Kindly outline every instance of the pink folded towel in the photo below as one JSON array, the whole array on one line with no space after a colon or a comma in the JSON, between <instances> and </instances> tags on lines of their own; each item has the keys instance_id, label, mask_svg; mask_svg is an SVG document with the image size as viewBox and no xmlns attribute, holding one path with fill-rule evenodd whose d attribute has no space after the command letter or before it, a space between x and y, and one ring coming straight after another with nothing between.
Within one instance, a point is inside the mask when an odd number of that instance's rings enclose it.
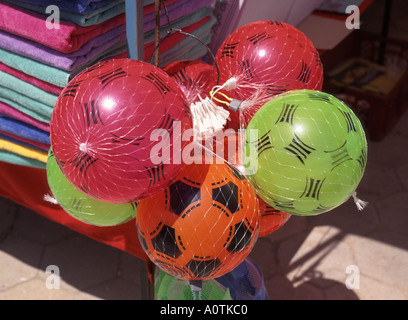
<instances>
[{"instance_id":1,"label":"pink folded towel","mask_svg":"<svg viewBox=\"0 0 408 320\"><path fill-rule=\"evenodd\" d=\"M55 50L65 53L73 52L77 50L86 43L97 36L104 34L104 33L126 23L126 15L122 14L97 25L86 27L82 27L70 22L60 21L59 29L48 29L46 23L47 15L42 14L27 10L13 5L0 2L0 30L37 42Z\"/></svg>"}]
</instances>

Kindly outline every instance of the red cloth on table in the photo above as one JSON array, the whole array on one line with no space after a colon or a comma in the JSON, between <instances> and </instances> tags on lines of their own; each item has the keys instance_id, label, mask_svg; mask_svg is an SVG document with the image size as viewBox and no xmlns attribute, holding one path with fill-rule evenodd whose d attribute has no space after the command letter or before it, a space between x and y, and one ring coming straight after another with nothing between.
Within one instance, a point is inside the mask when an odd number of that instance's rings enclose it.
<instances>
[{"instance_id":1,"label":"red cloth on table","mask_svg":"<svg viewBox=\"0 0 408 320\"><path fill-rule=\"evenodd\" d=\"M129 253L145 261L149 265L148 259L140 245L135 224L135 219L121 225L110 227L99 227L86 224L72 217L59 206L44 200L45 195L51 195L47 180L46 170L32 167L16 165L0 161L0 195L28 208L45 217L48 219L68 227L73 230L93 239Z\"/></svg>"}]
</instances>

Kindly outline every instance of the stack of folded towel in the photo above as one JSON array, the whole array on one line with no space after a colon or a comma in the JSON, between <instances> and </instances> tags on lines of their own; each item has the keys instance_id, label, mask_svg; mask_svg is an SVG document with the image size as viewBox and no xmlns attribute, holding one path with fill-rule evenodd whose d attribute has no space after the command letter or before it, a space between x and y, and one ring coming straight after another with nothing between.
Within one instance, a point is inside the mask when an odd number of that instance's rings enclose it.
<instances>
[{"instance_id":1,"label":"stack of folded towel","mask_svg":"<svg viewBox=\"0 0 408 320\"><path fill-rule=\"evenodd\" d=\"M127 57L125 0L0 0L0 161L39 168L45 168L50 143L49 136L49 127L52 111L59 94L72 78L87 67L104 59L121 58ZM206 44L210 44L210 31L216 20L213 14L212 7L214 0L166 0L168 14L173 27L195 35ZM179 33L173 33L160 47L160 66L164 66L174 61L185 59L195 60L207 54L207 48L192 38ZM150 60L155 47L155 10L154 0L144 0L144 38L145 60ZM58 22L52 20L47 23L51 14L46 11L51 4L59 8L59 28L50 28L50 24ZM161 35L165 35L167 31L167 19L162 10L161 23Z\"/></svg>"}]
</instances>

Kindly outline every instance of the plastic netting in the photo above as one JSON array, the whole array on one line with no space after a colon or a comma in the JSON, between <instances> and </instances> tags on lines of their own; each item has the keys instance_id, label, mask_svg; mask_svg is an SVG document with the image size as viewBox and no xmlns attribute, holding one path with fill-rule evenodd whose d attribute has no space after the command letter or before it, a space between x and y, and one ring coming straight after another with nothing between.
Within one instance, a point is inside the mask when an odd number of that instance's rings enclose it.
<instances>
[{"instance_id":1,"label":"plastic netting","mask_svg":"<svg viewBox=\"0 0 408 320\"><path fill-rule=\"evenodd\" d=\"M239 111L231 114L230 128L246 127L256 111L273 97L279 94L293 90L305 89L316 90L321 90L323 83L323 70L319 53L308 38L301 31L286 23L278 21L256 21L240 28L227 37L217 53L216 58L219 68L219 92L225 94L230 98L237 100L240 104ZM234 86L228 90L223 86L231 79L235 79ZM215 97L224 102L231 102L220 95L216 94Z\"/></svg>"},{"instance_id":2,"label":"plastic netting","mask_svg":"<svg viewBox=\"0 0 408 320\"><path fill-rule=\"evenodd\" d=\"M230 272L219 278L206 280L198 284L192 284L188 281L176 278L166 273L159 269L156 272L154 290L154 299L159 300L268 300L268 294L264 284L262 273L258 265L253 260L246 258L240 265Z\"/></svg>"},{"instance_id":3,"label":"plastic netting","mask_svg":"<svg viewBox=\"0 0 408 320\"><path fill-rule=\"evenodd\" d=\"M254 247L259 236L265 236L281 228L293 214L309 216L328 212L353 196L361 209L365 204L355 197L357 187L363 175L367 159L367 145L363 128L354 113L337 98L322 92L322 67L318 53L310 41L297 29L282 22L272 21L259 21L236 30L220 48L212 65L201 61L177 61L162 69L145 62L126 59L111 60L99 63L83 71L65 87L56 104L51 121L51 147L47 169L49 183L55 199L66 211L82 221L101 226L120 224L135 218L135 234L148 257L160 269L158 297L191 298L191 285L203 280L199 291L205 298L216 297L226 299L265 298L260 270L251 262L244 263Z\"/></svg>"}]
</instances>

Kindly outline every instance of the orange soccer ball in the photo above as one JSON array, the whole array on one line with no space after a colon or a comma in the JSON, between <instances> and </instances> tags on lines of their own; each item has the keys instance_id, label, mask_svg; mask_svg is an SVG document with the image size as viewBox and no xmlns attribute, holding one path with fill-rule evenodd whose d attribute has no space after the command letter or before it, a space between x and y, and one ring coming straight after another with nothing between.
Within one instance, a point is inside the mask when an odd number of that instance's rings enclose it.
<instances>
[{"instance_id":1,"label":"orange soccer ball","mask_svg":"<svg viewBox=\"0 0 408 320\"><path fill-rule=\"evenodd\" d=\"M162 270L178 278L188 280L201 280L219 277L231 271L243 261L251 251L258 237L260 216L258 199L247 179L233 167L225 163L201 164L194 163L186 166L176 181L160 193L139 202L136 221L139 240L144 250L153 263Z\"/></svg>"}]
</instances>

